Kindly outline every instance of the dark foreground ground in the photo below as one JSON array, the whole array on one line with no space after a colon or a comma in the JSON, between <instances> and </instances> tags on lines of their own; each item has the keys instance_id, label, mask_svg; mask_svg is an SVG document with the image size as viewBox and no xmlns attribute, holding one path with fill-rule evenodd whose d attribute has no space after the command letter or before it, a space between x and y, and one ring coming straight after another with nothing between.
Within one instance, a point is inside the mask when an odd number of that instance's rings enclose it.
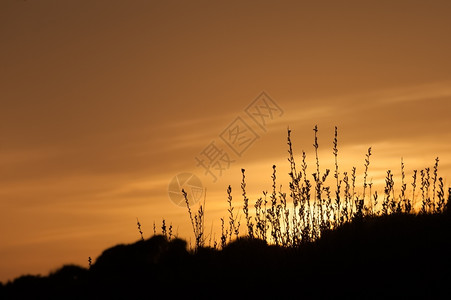
<instances>
[{"instance_id":1,"label":"dark foreground ground","mask_svg":"<svg viewBox=\"0 0 451 300\"><path fill-rule=\"evenodd\" d=\"M318 242L302 246L299 250L266 245L263 241L242 239L229 244L224 250L200 249L195 255L186 251L186 242L178 239L168 241L162 236L155 236L147 240L128 245L119 245L104 251L89 270L76 266L65 266L46 277L23 276L0 286L0 299L160 299L181 297L185 299L206 298L210 299L241 298L245 296L253 298L308 298L353 298L357 299L376 298L398 298L451 299L451 215L395 215L367 219L344 226L326 234Z\"/></svg>"}]
</instances>

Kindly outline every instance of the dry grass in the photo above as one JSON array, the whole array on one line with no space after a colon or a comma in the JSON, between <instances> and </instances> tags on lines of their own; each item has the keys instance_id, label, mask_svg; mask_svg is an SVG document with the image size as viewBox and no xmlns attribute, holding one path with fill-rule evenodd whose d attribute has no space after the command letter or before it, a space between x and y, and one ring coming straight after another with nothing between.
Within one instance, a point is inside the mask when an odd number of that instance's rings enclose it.
<instances>
[{"instance_id":1,"label":"dry grass","mask_svg":"<svg viewBox=\"0 0 451 300\"><path fill-rule=\"evenodd\" d=\"M245 238L264 240L266 243L289 247L298 247L303 244L317 240L326 232L357 220L361 221L368 217L383 216L394 214L427 214L442 213L449 204L445 196L443 178L438 175L439 160L437 157L431 173L431 168L413 171L411 198L408 194L404 161L401 157L401 173L399 194L396 196L394 176L392 170L387 170L383 192L373 191L373 184L367 180L373 148L369 147L363 161L364 170L361 194L357 194L357 178L355 165L350 171L340 172L338 140L338 130L336 126L332 143L334 186L327 185L327 179L331 173L330 168L322 171L319 158L318 127L314 126L315 172L310 175L306 161L306 153L302 151L302 161L299 169L296 163L290 128L287 133L288 159L290 166L289 194L277 188L277 167L273 165L271 191L263 191L263 195L256 200L251 211L250 200L247 195L245 170L242 169L241 191L243 198L242 211L246 221ZM235 208L232 202L232 186L227 187L228 218L221 218L221 236L219 244L215 240L213 245L220 245L222 249L229 243L240 237L240 211ZM204 247L203 223L204 213L202 204L194 218L186 195L183 191L197 247ZM422 204L419 213L415 212L415 196L419 187ZM418 172L420 177L418 182Z\"/></svg>"}]
</instances>

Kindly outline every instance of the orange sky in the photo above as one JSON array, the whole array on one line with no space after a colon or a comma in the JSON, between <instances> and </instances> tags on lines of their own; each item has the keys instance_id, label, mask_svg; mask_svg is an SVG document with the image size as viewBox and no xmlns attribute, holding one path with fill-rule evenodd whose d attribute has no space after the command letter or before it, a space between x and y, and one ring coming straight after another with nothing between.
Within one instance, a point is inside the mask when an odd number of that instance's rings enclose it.
<instances>
[{"instance_id":1,"label":"orange sky","mask_svg":"<svg viewBox=\"0 0 451 300\"><path fill-rule=\"evenodd\" d=\"M366 148L374 147L369 176L377 183L389 168L399 175L400 158L404 158L409 178L412 170L432 166L436 155L440 157L440 176L451 178L451 120L451 1L316 1L312 3L297 1L110 1L89 1L7 0L0 2L0 253L0 282L25 273L45 273L65 263L87 264L88 256L97 257L105 248L121 242L132 242L139 238L135 217L140 219L145 236L151 236L153 221L159 226L163 217L172 224L181 237L189 238L192 229L185 211L168 200L167 186L172 177L181 172L195 172L207 189L207 228L219 226L219 217L226 215L226 187L232 183L236 204L241 203L239 188L242 167L246 168L251 201L265 189L270 189L272 165L277 163L282 185L287 189L286 127L292 128L296 155L304 149L313 166L313 125L318 124L322 167L333 168L332 145L333 125L339 126L340 160L343 171L355 165L361 176ZM196 167L196 158L212 140L220 146L220 133L240 115L260 137L214 182ZM266 133L246 115L245 108L264 90L285 112L267 124Z\"/></svg>"}]
</instances>

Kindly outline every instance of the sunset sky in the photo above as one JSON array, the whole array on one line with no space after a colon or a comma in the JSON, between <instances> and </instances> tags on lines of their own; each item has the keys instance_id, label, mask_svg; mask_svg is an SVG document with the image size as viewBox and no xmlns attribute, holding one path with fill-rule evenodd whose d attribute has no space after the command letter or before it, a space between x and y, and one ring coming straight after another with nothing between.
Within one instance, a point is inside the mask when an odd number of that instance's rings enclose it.
<instances>
[{"instance_id":1,"label":"sunset sky","mask_svg":"<svg viewBox=\"0 0 451 300\"><path fill-rule=\"evenodd\" d=\"M221 216L227 216L226 189L231 184L236 206L242 203L240 188L241 168L245 168L251 202L271 187L272 164L277 164L279 183L288 191L287 128L291 129L296 158L300 161L302 150L306 151L311 175L314 171L313 127L318 124L321 168L333 168L332 142L335 124L339 129L339 155L341 172L357 167L358 182L362 181L363 164L368 146L373 150L369 175L376 184L383 181L386 170L390 169L399 177L402 156L410 184L413 169L432 167L436 156L440 157L439 171L448 188L451 176L451 1L144 1L88 0L84 1L6 0L0 2L0 279L4 282L25 273L45 275L65 263L76 263L86 267L89 256L96 258L106 248L119 243L132 243L140 237L135 222L139 217L145 237L153 235L153 221L159 233L163 217L179 236L188 240L193 235L186 209L173 204L168 195L168 185L173 177L182 172L196 173L206 188L206 233L217 232ZM213 141L232 161L215 180L196 161ZM269 97L266 103L279 108L261 127L246 112L263 92ZM238 121L257 139L244 139L239 156L222 139Z\"/></svg>"}]
</instances>

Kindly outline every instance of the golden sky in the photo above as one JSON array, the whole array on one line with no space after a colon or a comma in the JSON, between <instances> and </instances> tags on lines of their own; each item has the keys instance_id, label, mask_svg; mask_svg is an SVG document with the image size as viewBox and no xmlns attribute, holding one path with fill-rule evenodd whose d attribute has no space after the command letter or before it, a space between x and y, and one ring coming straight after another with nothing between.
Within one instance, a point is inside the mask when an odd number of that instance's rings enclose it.
<instances>
[{"instance_id":1,"label":"golden sky","mask_svg":"<svg viewBox=\"0 0 451 300\"><path fill-rule=\"evenodd\" d=\"M262 190L271 188L272 165L276 163L284 189L288 172L286 132L288 126L293 130L294 148L298 161L302 150L307 152L310 167L314 164L312 127L318 123L322 168L333 168L332 143L334 125L339 127L339 156L343 171L355 166L361 179L366 149L372 145L373 153L369 175L374 182L383 181L385 170L390 169L399 175L402 156L410 179L412 170L432 166L436 155L440 157L440 175L448 179L451 174L451 38L451 1L99 1L5 0L0 2L0 282L25 273L45 273L65 263L76 263L86 266L88 256L97 257L105 247L137 240L136 216L140 220L146 238L153 233L153 221L159 227L163 218L172 223L179 236L189 239L191 227L185 209L174 205L168 197L168 184L177 173L192 172L198 175L207 191L207 228L219 226L219 217L226 216L226 188L231 183L237 207L241 202L240 192L241 168L245 168L252 203ZM213 141L235 160L214 183L197 164L196 158ZM239 156L235 155L219 137L239 117L260 137ZM264 91L283 111L261 128L247 115L245 109Z\"/></svg>"}]
</instances>

